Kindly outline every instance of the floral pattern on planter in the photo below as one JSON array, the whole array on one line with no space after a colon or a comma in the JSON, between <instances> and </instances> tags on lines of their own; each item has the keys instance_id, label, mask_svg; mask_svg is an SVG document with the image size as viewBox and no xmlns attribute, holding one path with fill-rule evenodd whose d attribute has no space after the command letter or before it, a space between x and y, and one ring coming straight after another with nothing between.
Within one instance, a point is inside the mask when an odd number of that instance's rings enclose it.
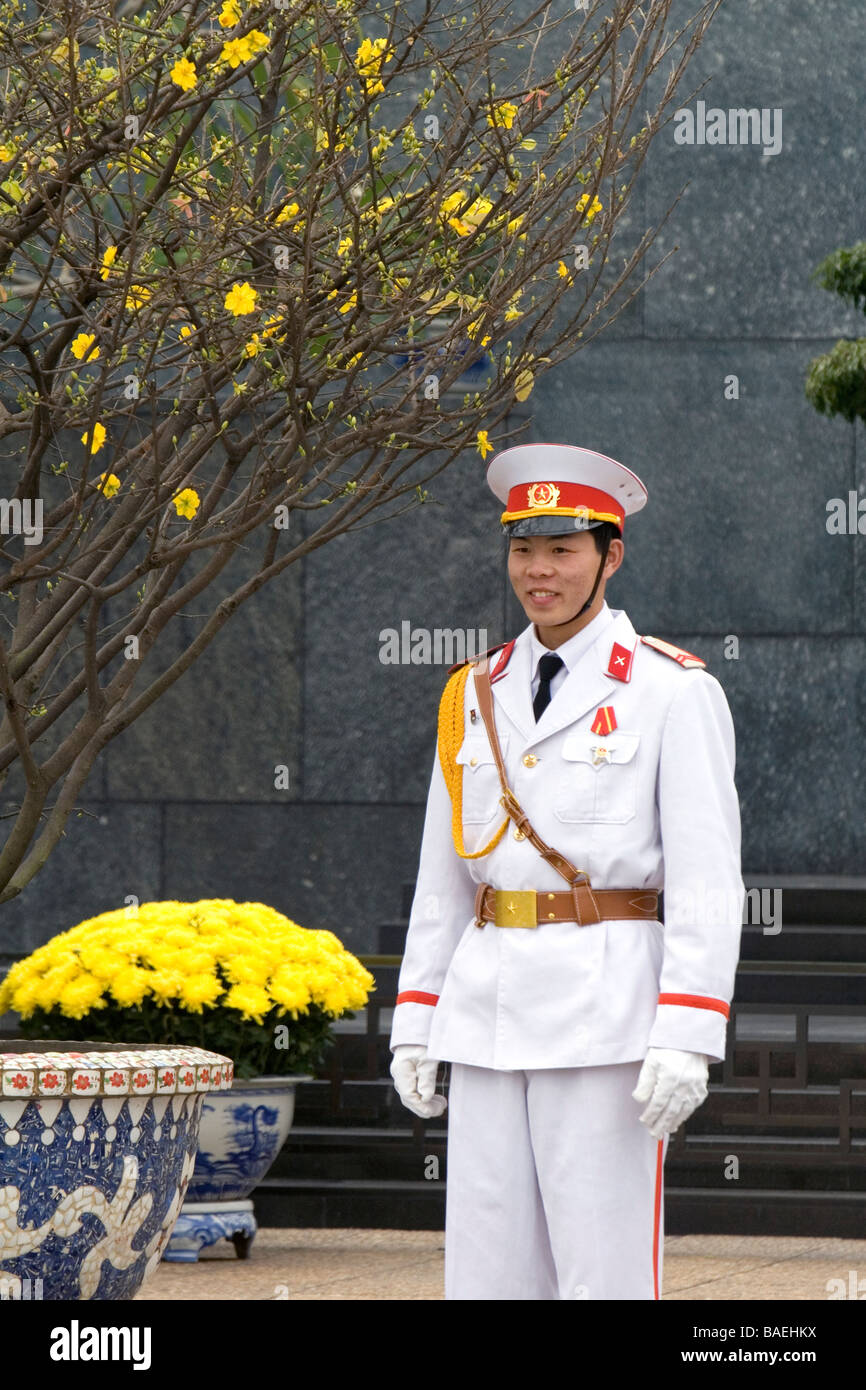
<instances>
[{"instance_id":1,"label":"floral pattern on planter","mask_svg":"<svg viewBox=\"0 0 866 1390\"><path fill-rule=\"evenodd\" d=\"M233 1077L233 1065L230 1060L198 1047L82 1052L0 1052L0 1097L19 1098L27 1096L146 1094L156 1090L161 1094L203 1092L230 1089Z\"/></svg>"}]
</instances>

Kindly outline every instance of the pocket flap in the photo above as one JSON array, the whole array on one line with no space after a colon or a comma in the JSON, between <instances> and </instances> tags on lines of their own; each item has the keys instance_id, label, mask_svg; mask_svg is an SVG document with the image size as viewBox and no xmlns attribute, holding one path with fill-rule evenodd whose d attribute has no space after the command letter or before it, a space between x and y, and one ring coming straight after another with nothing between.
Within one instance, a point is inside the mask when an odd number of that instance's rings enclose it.
<instances>
[{"instance_id":1,"label":"pocket flap","mask_svg":"<svg viewBox=\"0 0 866 1390\"><path fill-rule=\"evenodd\" d=\"M597 768L609 764L623 764L631 761L639 745L640 734L618 729L607 735L598 735L588 731L575 732L567 736L562 746L562 756L568 760L585 762Z\"/></svg>"},{"instance_id":2,"label":"pocket flap","mask_svg":"<svg viewBox=\"0 0 866 1390\"><path fill-rule=\"evenodd\" d=\"M486 736L482 738L476 737L466 737L456 756L456 762L473 770L481 766L495 764L494 754ZM500 745L504 756L508 746L508 735L500 736Z\"/></svg>"}]
</instances>

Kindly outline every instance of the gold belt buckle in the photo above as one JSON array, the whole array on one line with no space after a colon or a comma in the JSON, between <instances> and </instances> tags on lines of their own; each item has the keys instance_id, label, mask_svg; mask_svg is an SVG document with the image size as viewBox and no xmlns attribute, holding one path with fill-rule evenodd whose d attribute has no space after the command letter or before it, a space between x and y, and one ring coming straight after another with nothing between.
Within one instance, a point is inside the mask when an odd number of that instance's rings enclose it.
<instances>
[{"instance_id":1,"label":"gold belt buckle","mask_svg":"<svg viewBox=\"0 0 866 1390\"><path fill-rule=\"evenodd\" d=\"M524 890L512 891L495 890L494 911L494 922L497 927L533 928L537 926L537 892Z\"/></svg>"}]
</instances>

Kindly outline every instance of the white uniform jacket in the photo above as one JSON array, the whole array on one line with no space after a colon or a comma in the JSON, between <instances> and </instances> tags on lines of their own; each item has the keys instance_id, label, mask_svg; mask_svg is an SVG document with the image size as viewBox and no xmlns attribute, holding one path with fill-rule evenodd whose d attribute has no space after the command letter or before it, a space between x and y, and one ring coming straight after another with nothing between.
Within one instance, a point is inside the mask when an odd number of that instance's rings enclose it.
<instances>
[{"instance_id":1,"label":"white uniform jacket","mask_svg":"<svg viewBox=\"0 0 866 1390\"><path fill-rule=\"evenodd\" d=\"M641 1060L649 1047L678 1048L721 1059L739 949L744 893L740 861L740 815L734 779L735 739L729 707L719 682L703 668L688 668L641 641L623 610L611 610L613 620L574 666L536 724L531 703L531 625L517 638L504 672L492 682L496 723L510 785L540 837L588 873L593 888L665 889L664 922L620 919L587 925L542 922L535 928L476 927L473 902L479 881L504 890L560 891L567 883L510 824L497 846L483 859L461 860L452 842L450 801L437 755L431 780L416 889L399 983L390 1044L426 1044L432 1058L497 1069L592 1066ZM470 673L465 690L465 734L462 746L464 848L483 848L502 821L501 789ZM600 707L613 705L616 729L603 737L590 729Z\"/></svg>"}]
</instances>

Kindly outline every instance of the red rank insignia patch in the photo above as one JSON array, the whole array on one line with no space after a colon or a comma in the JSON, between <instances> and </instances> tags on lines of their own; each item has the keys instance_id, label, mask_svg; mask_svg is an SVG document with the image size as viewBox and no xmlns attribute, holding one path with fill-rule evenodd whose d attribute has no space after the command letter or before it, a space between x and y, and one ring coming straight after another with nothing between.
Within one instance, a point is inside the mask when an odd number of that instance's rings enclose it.
<instances>
[{"instance_id":1,"label":"red rank insignia patch","mask_svg":"<svg viewBox=\"0 0 866 1390\"><path fill-rule=\"evenodd\" d=\"M618 643L614 643L611 652L607 674L626 683L630 680L633 651Z\"/></svg>"},{"instance_id":2,"label":"red rank insignia patch","mask_svg":"<svg viewBox=\"0 0 866 1390\"><path fill-rule=\"evenodd\" d=\"M515 645L516 639L511 639L503 648L490 674L491 685L496 680L501 678L505 673L505 669L510 659Z\"/></svg>"},{"instance_id":3,"label":"red rank insignia patch","mask_svg":"<svg viewBox=\"0 0 866 1390\"><path fill-rule=\"evenodd\" d=\"M591 731L595 734L605 735L610 733L618 727L613 705L598 707L597 713L591 726Z\"/></svg>"}]
</instances>

